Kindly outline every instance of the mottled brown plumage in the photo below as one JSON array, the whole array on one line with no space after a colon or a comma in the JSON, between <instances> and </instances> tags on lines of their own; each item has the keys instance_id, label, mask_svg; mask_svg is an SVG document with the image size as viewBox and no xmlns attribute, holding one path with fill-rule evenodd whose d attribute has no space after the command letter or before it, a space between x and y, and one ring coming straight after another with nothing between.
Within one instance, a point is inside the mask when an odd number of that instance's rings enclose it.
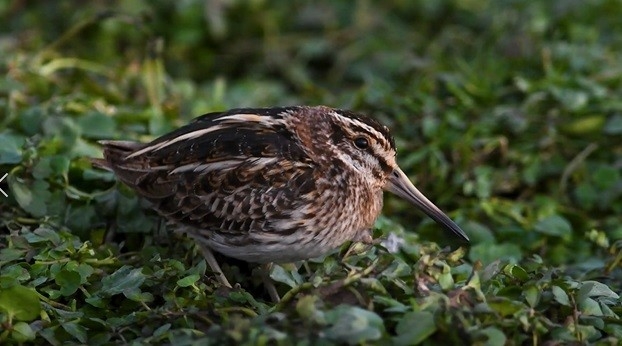
<instances>
[{"instance_id":1,"label":"mottled brown plumage","mask_svg":"<svg viewBox=\"0 0 622 346\"><path fill-rule=\"evenodd\" d=\"M201 116L189 124L147 144L119 141L104 141L104 160L94 160L96 165L114 171L118 178L152 203L154 209L167 219L183 226L187 233L205 246L231 257L257 263L288 262L320 256L349 240L371 242L370 228L381 211L383 191L388 190L410 201L447 228L468 240L460 228L415 189L397 165L395 144L387 128L372 119L347 111L318 106L256 109L238 109Z\"/></svg>"}]
</instances>

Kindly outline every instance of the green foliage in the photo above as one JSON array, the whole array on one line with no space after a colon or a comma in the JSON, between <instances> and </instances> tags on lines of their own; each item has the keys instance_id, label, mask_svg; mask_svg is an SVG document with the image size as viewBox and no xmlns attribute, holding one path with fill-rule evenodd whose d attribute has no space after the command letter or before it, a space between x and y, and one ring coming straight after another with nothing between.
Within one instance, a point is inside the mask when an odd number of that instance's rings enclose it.
<instances>
[{"instance_id":1,"label":"green foliage","mask_svg":"<svg viewBox=\"0 0 622 346\"><path fill-rule=\"evenodd\" d=\"M10 196L0 198L0 343L117 343L292 344L472 344L483 345L565 343L619 344L622 340L622 178L620 162L622 126L622 33L619 24L620 1L398 1L317 2L265 1L234 2L192 0L180 2L142 1L84 4L77 2L0 5L0 176L10 173L0 185ZM111 174L92 168L88 158L102 155L97 139L149 140L203 113L237 107L322 103L372 114L392 129L399 149L398 161L421 189L463 227L473 241L468 247L439 232L439 227L397 199L389 196L374 235L383 240L369 249L357 244L303 265L278 265L271 273L283 298L279 304L270 303L252 266L220 257L226 275L241 286L228 290L218 285L192 241L177 235Z\"/></svg>"}]
</instances>

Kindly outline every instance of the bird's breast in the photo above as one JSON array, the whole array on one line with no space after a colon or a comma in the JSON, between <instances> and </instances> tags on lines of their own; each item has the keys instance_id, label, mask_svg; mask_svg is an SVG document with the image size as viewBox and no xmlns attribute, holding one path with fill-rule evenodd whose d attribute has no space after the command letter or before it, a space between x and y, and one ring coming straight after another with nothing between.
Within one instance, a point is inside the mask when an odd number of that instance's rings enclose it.
<instances>
[{"instance_id":1,"label":"bird's breast","mask_svg":"<svg viewBox=\"0 0 622 346\"><path fill-rule=\"evenodd\" d=\"M337 181L329 181L325 183L332 188L318 188L315 200L314 207L309 206L310 211L307 225L309 233L315 233L315 237L324 241L328 247L337 247L350 240L360 241L366 237L382 209L382 190L366 186L363 181L350 180L341 184Z\"/></svg>"}]
</instances>

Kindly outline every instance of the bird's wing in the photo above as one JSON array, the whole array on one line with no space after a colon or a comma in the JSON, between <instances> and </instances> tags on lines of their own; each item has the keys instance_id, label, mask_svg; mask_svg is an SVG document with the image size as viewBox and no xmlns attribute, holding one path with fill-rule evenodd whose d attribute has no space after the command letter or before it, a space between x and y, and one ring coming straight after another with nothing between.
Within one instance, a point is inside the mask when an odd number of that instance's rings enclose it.
<instances>
[{"instance_id":1,"label":"bird's wing","mask_svg":"<svg viewBox=\"0 0 622 346\"><path fill-rule=\"evenodd\" d=\"M293 134L287 129L283 120L283 113L295 111L295 107L278 109L240 109L205 115L185 126L144 145L125 142L104 141L105 167L113 170L120 179L154 204L154 208L169 219L194 227L213 231L228 232L240 234L256 231L274 231L274 220L288 217L315 187L313 164Z\"/></svg>"},{"instance_id":2,"label":"bird's wing","mask_svg":"<svg viewBox=\"0 0 622 346\"><path fill-rule=\"evenodd\" d=\"M304 150L294 137L294 133L287 129L285 119L289 112L295 112L298 107L286 108L250 109L236 109L221 113L210 113L197 118L189 124L159 138L148 144L144 148L134 151L127 159L143 157L166 164L171 163L177 164L190 163L202 160L217 161L234 157L279 157L300 161L307 159Z\"/></svg>"}]
</instances>

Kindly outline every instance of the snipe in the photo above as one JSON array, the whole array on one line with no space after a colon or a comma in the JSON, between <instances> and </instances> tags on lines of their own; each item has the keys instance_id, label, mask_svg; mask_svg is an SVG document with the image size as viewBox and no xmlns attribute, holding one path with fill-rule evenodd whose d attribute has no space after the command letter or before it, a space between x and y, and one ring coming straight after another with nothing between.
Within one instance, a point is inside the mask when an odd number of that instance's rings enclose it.
<instances>
[{"instance_id":1,"label":"snipe","mask_svg":"<svg viewBox=\"0 0 622 346\"><path fill-rule=\"evenodd\" d=\"M254 109L239 109L203 115L189 124L146 144L124 141L103 141L105 159L93 159L96 165L114 172L119 179L152 203L153 208L168 220L173 221L200 244L208 262L223 284L229 285L213 256L211 250L246 261L265 264L273 262L282 263L317 257L349 241L372 242L371 229L382 208L383 191L387 190L409 201L445 228L467 241L468 237L453 221L416 189L396 163L396 147L388 129L374 120L352 112L320 106L310 107L294 107ZM273 286L268 288L274 300L276 292Z\"/></svg>"}]
</instances>

